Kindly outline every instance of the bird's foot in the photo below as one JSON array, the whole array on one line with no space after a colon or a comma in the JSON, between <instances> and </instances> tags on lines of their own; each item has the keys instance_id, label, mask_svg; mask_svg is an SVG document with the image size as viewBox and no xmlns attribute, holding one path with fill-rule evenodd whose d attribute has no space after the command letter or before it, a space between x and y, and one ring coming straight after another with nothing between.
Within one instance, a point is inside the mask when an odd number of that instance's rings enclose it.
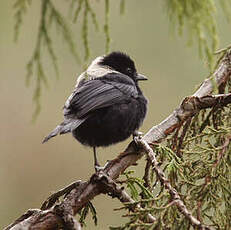
<instances>
[{"instance_id":1,"label":"bird's foot","mask_svg":"<svg viewBox=\"0 0 231 230\"><path fill-rule=\"evenodd\" d=\"M103 171L108 165L110 162L111 161L107 161L105 165L103 166L101 166L98 164L94 166L95 168L95 172Z\"/></svg>"},{"instance_id":2,"label":"bird's foot","mask_svg":"<svg viewBox=\"0 0 231 230\"><path fill-rule=\"evenodd\" d=\"M133 139L136 144L139 144L139 140L143 139L142 138L143 133L139 131L135 131L133 134Z\"/></svg>"},{"instance_id":3,"label":"bird's foot","mask_svg":"<svg viewBox=\"0 0 231 230\"><path fill-rule=\"evenodd\" d=\"M95 172L98 172L103 170L105 168L99 165L95 165L94 168L95 168Z\"/></svg>"}]
</instances>

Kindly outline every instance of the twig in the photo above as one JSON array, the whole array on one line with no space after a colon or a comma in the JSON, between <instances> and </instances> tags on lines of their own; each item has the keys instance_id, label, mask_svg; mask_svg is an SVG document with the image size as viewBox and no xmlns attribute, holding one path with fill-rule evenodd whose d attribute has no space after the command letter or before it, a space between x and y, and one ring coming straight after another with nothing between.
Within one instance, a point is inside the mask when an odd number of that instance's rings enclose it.
<instances>
[{"instance_id":1,"label":"twig","mask_svg":"<svg viewBox=\"0 0 231 230\"><path fill-rule=\"evenodd\" d=\"M226 47L216 51L214 54L219 54L224 52L231 48L231 45L229 45Z\"/></svg>"},{"instance_id":2,"label":"twig","mask_svg":"<svg viewBox=\"0 0 231 230\"><path fill-rule=\"evenodd\" d=\"M127 193L124 188L119 186L107 175L102 171L99 172L94 175L94 180L98 182L96 183L101 183L102 186L100 186L102 190L102 193L106 193L113 198L115 197L119 199L122 203L127 203L131 204L129 206L132 211L136 210L137 209L141 211L144 210L140 205L140 204L134 201ZM156 220L157 219L150 214L147 214L147 219L148 223L154 223Z\"/></svg>"},{"instance_id":3,"label":"twig","mask_svg":"<svg viewBox=\"0 0 231 230\"><path fill-rule=\"evenodd\" d=\"M146 141L141 139L142 140L138 140L138 143L142 146L148 157L152 165L152 168L155 172L160 181L163 185L169 192L174 202L177 207L181 212L190 222L194 227L198 227L200 229L206 230L205 229L209 230L211 228L207 226L205 226L189 212L187 208L184 204L175 188L172 187L169 181L165 176L163 172L159 166L154 153L152 149L148 144Z\"/></svg>"},{"instance_id":4,"label":"twig","mask_svg":"<svg viewBox=\"0 0 231 230\"><path fill-rule=\"evenodd\" d=\"M192 118L190 116L186 121L183 127L183 129L181 135L180 135L177 147L177 151L176 152L179 157L181 157L181 153L182 154L180 150L181 150L182 144L187 131L191 123Z\"/></svg>"},{"instance_id":5,"label":"twig","mask_svg":"<svg viewBox=\"0 0 231 230\"><path fill-rule=\"evenodd\" d=\"M144 182L144 186L148 188L148 189L152 189L151 188L149 177L149 173L151 165L151 162L147 159L145 168L145 172L143 178Z\"/></svg>"},{"instance_id":6,"label":"twig","mask_svg":"<svg viewBox=\"0 0 231 230\"><path fill-rule=\"evenodd\" d=\"M79 180L79 181L74 182L64 188L63 188L58 191L54 193L45 200L47 201L44 201L41 207L41 210L45 210L51 208L57 201L61 196L69 194L73 189L78 187L79 185L85 183L83 182Z\"/></svg>"},{"instance_id":7,"label":"twig","mask_svg":"<svg viewBox=\"0 0 231 230\"><path fill-rule=\"evenodd\" d=\"M227 135L225 139L224 143L220 152L219 153L215 162L213 165L213 169L214 167L215 169L221 160L223 156L231 141L231 134L229 135Z\"/></svg>"}]
</instances>

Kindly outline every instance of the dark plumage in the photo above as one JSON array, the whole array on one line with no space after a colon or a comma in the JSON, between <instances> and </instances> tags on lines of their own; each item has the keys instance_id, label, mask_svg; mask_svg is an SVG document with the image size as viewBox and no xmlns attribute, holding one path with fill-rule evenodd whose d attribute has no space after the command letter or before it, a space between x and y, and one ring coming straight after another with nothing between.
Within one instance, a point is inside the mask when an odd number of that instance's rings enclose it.
<instances>
[{"instance_id":1,"label":"dark plumage","mask_svg":"<svg viewBox=\"0 0 231 230\"><path fill-rule=\"evenodd\" d=\"M147 107L147 101L143 95L138 85L138 80L146 80L146 77L137 73L134 63L128 55L120 52L113 52L108 55L96 58L84 73L81 74L77 80L77 83L73 92L64 105L64 121L58 126L45 138L43 142L47 141L58 134L62 134L72 132L73 136L81 143L94 148L95 160L95 165L98 164L95 151L95 147L106 146L125 140L139 128L145 118Z\"/></svg>"}]
</instances>

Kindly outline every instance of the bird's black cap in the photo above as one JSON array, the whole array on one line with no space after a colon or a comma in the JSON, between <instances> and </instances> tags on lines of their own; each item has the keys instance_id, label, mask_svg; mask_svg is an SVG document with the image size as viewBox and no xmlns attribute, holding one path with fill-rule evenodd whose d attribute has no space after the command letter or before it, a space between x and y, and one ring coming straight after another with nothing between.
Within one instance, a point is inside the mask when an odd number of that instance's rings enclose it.
<instances>
[{"instance_id":1,"label":"bird's black cap","mask_svg":"<svg viewBox=\"0 0 231 230\"><path fill-rule=\"evenodd\" d=\"M144 76L139 74L137 74L137 72L134 61L126 54L122 52L116 51L115 51L103 57L102 62L101 60L100 64L103 65L110 67L112 69L131 77L132 78L137 81L138 80L146 80L148 79Z\"/></svg>"}]
</instances>

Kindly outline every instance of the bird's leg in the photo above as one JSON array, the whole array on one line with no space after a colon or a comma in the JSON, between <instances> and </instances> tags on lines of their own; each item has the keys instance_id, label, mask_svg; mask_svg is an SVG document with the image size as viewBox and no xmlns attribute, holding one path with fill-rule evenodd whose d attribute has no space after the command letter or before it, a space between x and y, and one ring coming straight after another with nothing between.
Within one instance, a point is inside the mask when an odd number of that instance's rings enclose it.
<instances>
[{"instance_id":1,"label":"bird's leg","mask_svg":"<svg viewBox=\"0 0 231 230\"><path fill-rule=\"evenodd\" d=\"M95 170L96 172L102 169L102 166L101 168L97 159L96 148L97 147L93 147L94 157L94 164Z\"/></svg>"}]
</instances>

